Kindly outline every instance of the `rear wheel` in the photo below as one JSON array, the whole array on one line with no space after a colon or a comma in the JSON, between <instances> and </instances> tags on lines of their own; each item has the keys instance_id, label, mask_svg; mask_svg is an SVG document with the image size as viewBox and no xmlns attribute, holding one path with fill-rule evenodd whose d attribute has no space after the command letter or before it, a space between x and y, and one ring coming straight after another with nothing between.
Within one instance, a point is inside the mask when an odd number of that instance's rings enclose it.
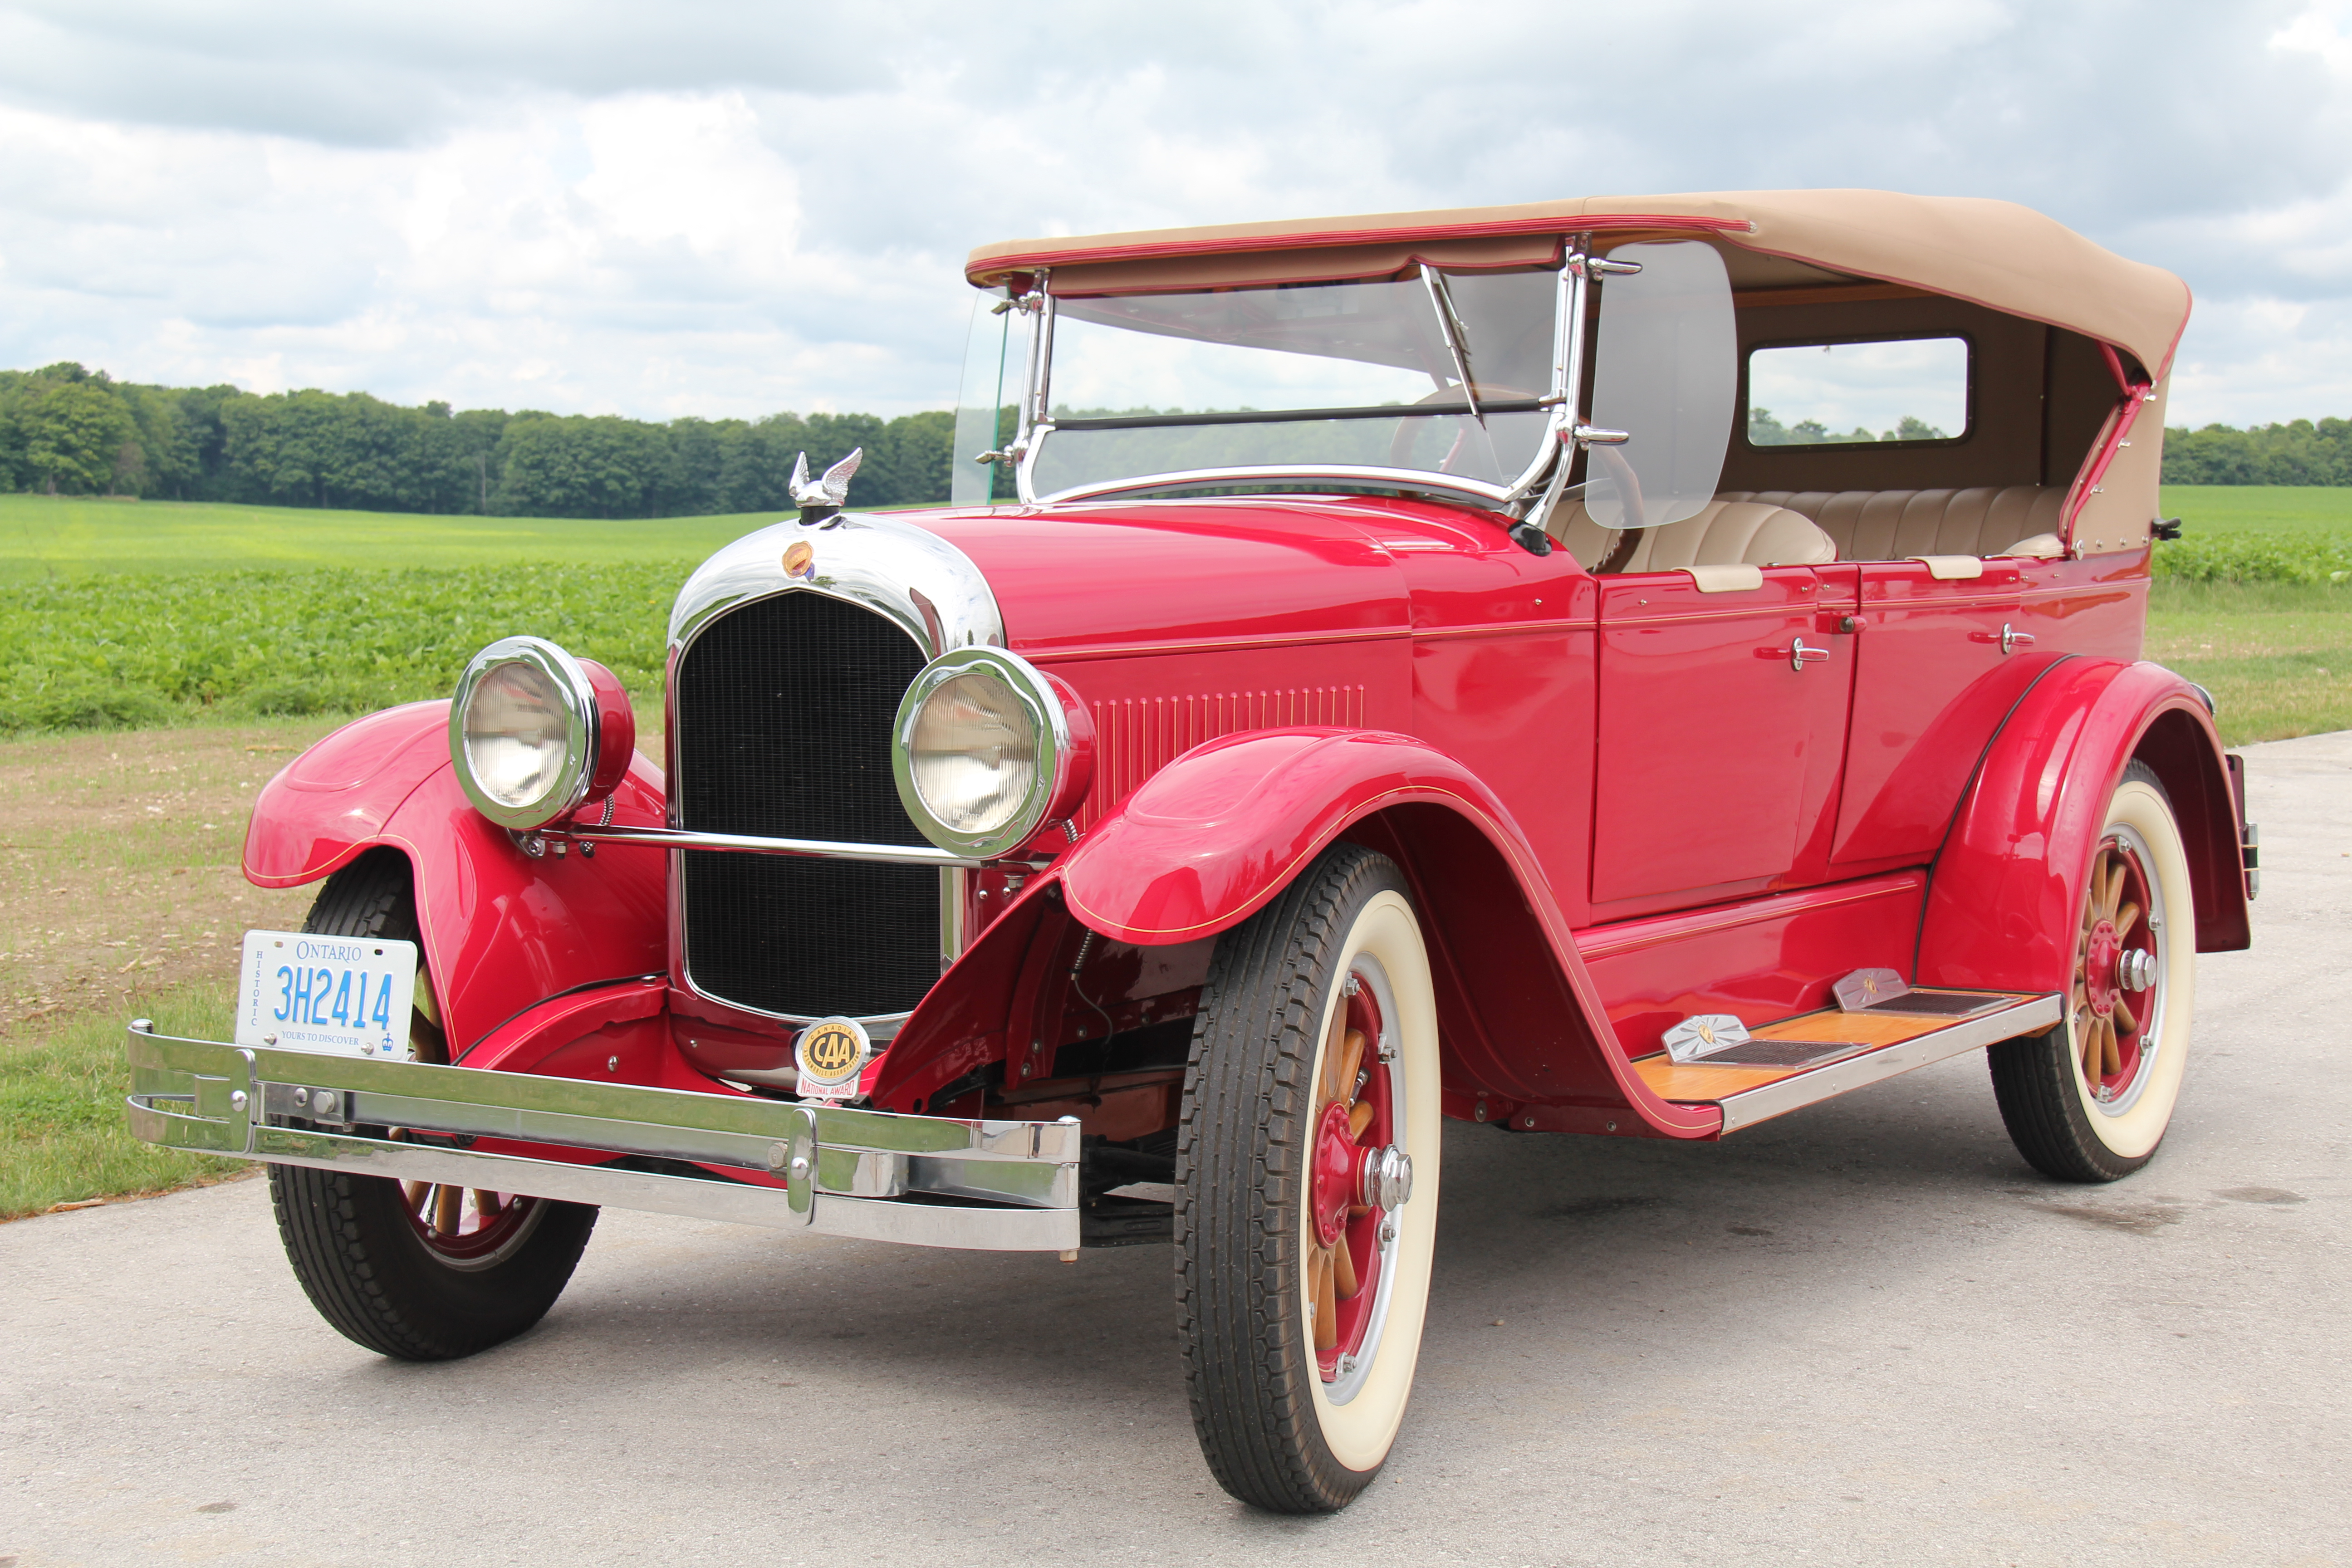
<instances>
[{"instance_id":1,"label":"rear wheel","mask_svg":"<svg viewBox=\"0 0 2352 1568\"><path fill-rule=\"evenodd\" d=\"M1435 1232L1440 1126L1435 1011L1425 949L1401 870L1384 857L1351 845L1329 850L1273 905L1222 939L1201 999L1180 1122L1176 1220L1182 1346L1197 1432L1213 1474L1235 1498L1278 1512L1320 1512L1342 1508L1378 1474L1402 1423L1417 1363Z\"/></svg>"},{"instance_id":2,"label":"rear wheel","mask_svg":"<svg viewBox=\"0 0 2352 1568\"><path fill-rule=\"evenodd\" d=\"M2050 1033L1996 1045L1988 1055L1997 1099L2012 1142L2032 1165L2057 1180L2105 1183L2130 1174L2148 1163L2167 1130L2182 1083L2193 1003L2195 921L2185 849L2169 803L2154 772L2134 761L2117 784L2091 866L2075 937L2076 955L2066 1018Z\"/></svg>"},{"instance_id":3,"label":"rear wheel","mask_svg":"<svg viewBox=\"0 0 2352 1568\"><path fill-rule=\"evenodd\" d=\"M273 1163L268 1169L273 1211L296 1278L322 1317L347 1338L379 1353L411 1360L443 1360L468 1355L521 1333L541 1319L563 1289L596 1222L595 1207L487 1191ZM320 933L418 940L409 863L397 853L379 849L329 879L303 928ZM411 1040L420 1059L446 1060L440 1031L419 1010L412 1023Z\"/></svg>"}]
</instances>

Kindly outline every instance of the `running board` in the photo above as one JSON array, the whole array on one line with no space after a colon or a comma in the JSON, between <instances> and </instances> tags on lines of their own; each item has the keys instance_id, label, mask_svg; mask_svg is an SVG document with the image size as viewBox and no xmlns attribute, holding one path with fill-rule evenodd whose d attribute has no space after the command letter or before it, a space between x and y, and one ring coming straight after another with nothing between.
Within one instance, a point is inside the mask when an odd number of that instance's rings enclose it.
<instances>
[{"instance_id":1,"label":"running board","mask_svg":"<svg viewBox=\"0 0 2352 1568\"><path fill-rule=\"evenodd\" d=\"M1957 1007L1973 999L1982 1005L1958 1022L1913 1011L1824 1009L1759 1026L1751 1032L1748 1044L1726 1054L1751 1059L1675 1062L1664 1051L1632 1063L1648 1087L1670 1102L1719 1107L1726 1133L1972 1049L2051 1028L2064 1016L2060 995L1937 990L1909 993L1912 998L1950 998Z\"/></svg>"}]
</instances>

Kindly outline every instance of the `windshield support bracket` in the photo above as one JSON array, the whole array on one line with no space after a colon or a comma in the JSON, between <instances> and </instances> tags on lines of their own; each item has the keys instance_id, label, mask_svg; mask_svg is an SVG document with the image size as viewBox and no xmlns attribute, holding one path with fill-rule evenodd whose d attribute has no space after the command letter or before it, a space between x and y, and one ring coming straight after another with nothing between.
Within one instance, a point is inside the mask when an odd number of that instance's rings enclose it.
<instances>
[{"instance_id":1,"label":"windshield support bracket","mask_svg":"<svg viewBox=\"0 0 2352 1568\"><path fill-rule=\"evenodd\" d=\"M1486 422L1469 373L1466 334L1441 275L1435 268L1424 263L1420 270L1469 409L1483 430Z\"/></svg>"}]
</instances>

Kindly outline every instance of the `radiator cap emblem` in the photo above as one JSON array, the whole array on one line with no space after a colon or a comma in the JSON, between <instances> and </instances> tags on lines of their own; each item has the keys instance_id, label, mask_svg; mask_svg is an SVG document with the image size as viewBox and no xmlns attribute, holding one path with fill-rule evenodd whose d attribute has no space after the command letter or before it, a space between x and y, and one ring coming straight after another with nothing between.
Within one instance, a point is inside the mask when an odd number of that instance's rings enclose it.
<instances>
[{"instance_id":1,"label":"radiator cap emblem","mask_svg":"<svg viewBox=\"0 0 2352 1568\"><path fill-rule=\"evenodd\" d=\"M797 541L788 547L782 556L782 569L788 578L803 581L812 580L814 574L814 547L808 541Z\"/></svg>"},{"instance_id":2,"label":"radiator cap emblem","mask_svg":"<svg viewBox=\"0 0 2352 1568\"><path fill-rule=\"evenodd\" d=\"M863 1069L873 1055L871 1039L862 1023L847 1016L834 1016L817 1020L803 1028L793 1048L799 1077L799 1092L803 1099L839 1100L856 1096Z\"/></svg>"}]
</instances>

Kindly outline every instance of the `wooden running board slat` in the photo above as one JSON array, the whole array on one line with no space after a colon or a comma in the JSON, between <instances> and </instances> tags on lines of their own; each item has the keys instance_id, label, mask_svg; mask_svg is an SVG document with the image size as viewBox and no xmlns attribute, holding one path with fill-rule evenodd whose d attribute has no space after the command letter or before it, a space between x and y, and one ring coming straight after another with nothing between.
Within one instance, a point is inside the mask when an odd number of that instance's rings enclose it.
<instances>
[{"instance_id":1,"label":"wooden running board slat","mask_svg":"<svg viewBox=\"0 0 2352 1568\"><path fill-rule=\"evenodd\" d=\"M1722 1131L1728 1132L1965 1051L2048 1028L2063 1017L2062 999L2056 994L1978 993L1991 1001L1998 994L2005 1005L1958 1021L1927 1016L1822 1010L1753 1028L1750 1038L1867 1045L1871 1048L1816 1066L1799 1068L1675 1062L1663 1051L1632 1063L1648 1087L1671 1102L1717 1105L1723 1113Z\"/></svg>"}]
</instances>

